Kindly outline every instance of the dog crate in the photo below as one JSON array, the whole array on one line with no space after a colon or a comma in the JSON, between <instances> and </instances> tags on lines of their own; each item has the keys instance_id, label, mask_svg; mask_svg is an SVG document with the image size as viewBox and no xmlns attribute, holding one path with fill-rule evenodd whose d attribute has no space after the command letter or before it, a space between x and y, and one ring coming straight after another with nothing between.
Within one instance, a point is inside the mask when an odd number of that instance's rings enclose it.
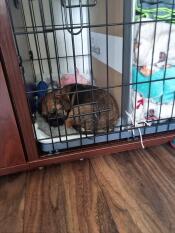
<instances>
[{"instance_id":1,"label":"dog crate","mask_svg":"<svg viewBox=\"0 0 175 233\"><path fill-rule=\"evenodd\" d=\"M87 146L107 142L125 140L139 140L144 148L142 137L149 134L153 135L163 132L173 131L175 127L174 117L175 113L174 107L175 93L175 35L174 16L175 12L174 1L155 1L99 0L9 0L7 3L20 67L33 126L33 136L42 155L48 155L74 148L83 148ZM60 124L60 118L56 112L53 119L58 123L53 126L43 117L41 107L44 99L50 93L59 93L69 83L74 83L77 99L76 107L79 111L71 116L63 114L63 120ZM99 116L104 112L111 113L110 103L106 104L104 108L81 114L82 101L79 94L86 100L87 91L91 93L91 102L96 104L95 93L99 89L112 96L117 104L118 108L114 127L109 129L108 124L109 116L104 121L106 126L104 131L97 130L87 131L85 127L81 127L81 120L84 115L89 118L95 129ZM78 118L80 122L79 128L69 127L64 123L68 117ZM56 105L57 101L54 94L51 100ZM78 90L79 85L85 89ZM47 110L49 103L45 103ZM73 93L66 93L68 96Z\"/></svg>"}]
</instances>

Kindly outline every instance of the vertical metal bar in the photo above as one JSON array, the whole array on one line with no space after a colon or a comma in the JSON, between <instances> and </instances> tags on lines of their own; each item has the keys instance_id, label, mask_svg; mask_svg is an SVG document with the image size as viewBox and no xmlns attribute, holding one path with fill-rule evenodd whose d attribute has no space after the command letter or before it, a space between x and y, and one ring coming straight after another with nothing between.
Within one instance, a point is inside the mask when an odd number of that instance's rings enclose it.
<instances>
[{"instance_id":1,"label":"vertical metal bar","mask_svg":"<svg viewBox=\"0 0 175 233\"><path fill-rule=\"evenodd\" d=\"M42 81L43 79L43 66L41 58L41 51L39 41L37 32L35 32L36 27L36 23L34 10L33 7L33 3L32 1L28 1L29 6L30 14L32 25L33 32L34 36L35 44L37 54L39 67L41 78Z\"/></svg>"},{"instance_id":2,"label":"vertical metal bar","mask_svg":"<svg viewBox=\"0 0 175 233\"><path fill-rule=\"evenodd\" d=\"M55 29L54 16L53 7L52 0L49 0L49 7L51 19L51 22L53 31L54 47L56 58L57 70L59 85L61 88L60 75L60 69L59 56L58 52L57 37ZM61 135L60 128L58 122L58 115L57 118L57 127L59 136ZM64 116L64 111L63 114ZM61 140L61 137L60 138Z\"/></svg>"},{"instance_id":3,"label":"vertical metal bar","mask_svg":"<svg viewBox=\"0 0 175 233\"><path fill-rule=\"evenodd\" d=\"M94 84L93 86L94 81L93 78L94 80L93 69L92 54L92 50L91 35L91 26L90 28L91 23L90 19L91 19L90 11L90 7L88 6L88 21L89 31L88 29L89 33L89 42L90 58L90 65L91 81L91 96L93 104L95 102L94 93ZM95 125L93 121L94 134L93 141L94 145L96 142L96 137L95 139L96 134L95 129ZM94 111L94 104L93 106L93 113ZM88 5L89 5L89 0L86 1L88 1Z\"/></svg>"},{"instance_id":4,"label":"vertical metal bar","mask_svg":"<svg viewBox=\"0 0 175 233\"><path fill-rule=\"evenodd\" d=\"M84 49L83 39L83 35L81 31L81 41L82 49L82 53L83 67L83 73L85 73L85 62Z\"/></svg>"},{"instance_id":5,"label":"vertical metal bar","mask_svg":"<svg viewBox=\"0 0 175 233\"><path fill-rule=\"evenodd\" d=\"M168 39L167 49L167 53L165 63L165 69L163 79L163 87L165 84L166 77L167 65L168 60L170 45L170 40L172 40L171 34L172 30L173 17L174 11L174 6L175 0L173 0L172 7L171 15L170 24ZM162 99L164 98L161 98L160 108L159 117L159 122L160 120L162 108ZM169 124L168 122L167 129L168 131L169 125ZM171 117L172 119L172 116Z\"/></svg>"},{"instance_id":6,"label":"vertical metal bar","mask_svg":"<svg viewBox=\"0 0 175 233\"><path fill-rule=\"evenodd\" d=\"M127 114L126 116L126 111L129 112L130 110L130 105L129 107L130 99L130 91L131 93L130 81L132 66L131 53L132 55L132 39L133 35L132 30L132 22L131 25L133 14L133 1L124 0L123 3L123 44L122 63L122 80L121 99L121 123L120 132L122 129L122 127L127 125L128 123ZM134 125L135 123L135 118L134 120ZM121 137L121 132L120 134L120 139Z\"/></svg>"},{"instance_id":7,"label":"vertical metal bar","mask_svg":"<svg viewBox=\"0 0 175 233\"><path fill-rule=\"evenodd\" d=\"M156 5L156 20L154 29L154 33L153 46L152 54L151 65L151 69L150 73L151 71L150 77L149 88L148 99L147 114L147 120L148 118L149 111L150 99L151 89L152 79L152 75L154 58L155 45L156 41L157 26L158 18L159 2L159 0L157 0ZM155 133L157 132L157 128L156 127ZM144 135L145 133L146 127L144 130ZM158 128L158 123L157 126Z\"/></svg>"},{"instance_id":8,"label":"vertical metal bar","mask_svg":"<svg viewBox=\"0 0 175 233\"><path fill-rule=\"evenodd\" d=\"M27 26L25 12L24 14L23 0L21 0L21 8L24 21L25 32L26 31L28 31ZM36 74L34 66L34 63L32 59L32 63L31 61L32 65L32 67L35 80L36 83ZM30 50L31 50L30 39L29 41L29 36L27 33L26 38L27 36L27 41L29 49Z\"/></svg>"},{"instance_id":9,"label":"vertical metal bar","mask_svg":"<svg viewBox=\"0 0 175 233\"><path fill-rule=\"evenodd\" d=\"M64 46L66 57L67 73L68 72L69 74L69 64L68 60L67 47L66 40L65 29L63 29L64 41ZM61 14L63 27L65 27L63 14L63 10L61 6Z\"/></svg>"},{"instance_id":10,"label":"vertical metal bar","mask_svg":"<svg viewBox=\"0 0 175 233\"><path fill-rule=\"evenodd\" d=\"M51 18L51 22L53 31L54 45L56 56L57 69L58 75L59 86L61 87L61 82L60 71L60 67L59 54L58 49L57 36L55 28L55 20L54 16L53 7L52 0L49 0L49 7ZM59 135L61 135L59 123L58 125L58 115L57 117L57 126ZM68 149L67 134L67 129L65 125L63 126L65 126L66 140L67 147ZM64 109L63 111L63 116L64 114ZM60 136L60 140L61 142L61 138Z\"/></svg>"},{"instance_id":11,"label":"vertical metal bar","mask_svg":"<svg viewBox=\"0 0 175 233\"><path fill-rule=\"evenodd\" d=\"M85 61L84 56L84 49L83 36L83 29L81 32L81 42L82 50L82 54L83 68L83 74L85 71L85 63L84 59ZM82 26L83 24L83 17L82 19ZM79 0L79 4L80 4L80 0ZM81 14L80 12L80 16L81 18ZM82 10L83 12L83 9ZM83 14L83 13L82 12L82 14Z\"/></svg>"},{"instance_id":12,"label":"vertical metal bar","mask_svg":"<svg viewBox=\"0 0 175 233\"><path fill-rule=\"evenodd\" d=\"M32 25L33 29L34 39L36 38L36 40L35 44L36 50L39 55L37 60L41 63L38 64L42 67L41 68L42 71L40 71L41 76L41 80L43 80L43 72L44 74L43 62L42 62L43 60L41 56L41 50L39 41L38 32L37 34L38 27L36 23L35 13L33 3L31 0L31 6L29 3L29 9L31 9L30 16L31 14Z\"/></svg>"},{"instance_id":13,"label":"vertical metal bar","mask_svg":"<svg viewBox=\"0 0 175 233\"><path fill-rule=\"evenodd\" d=\"M73 20L72 11L71 4L71 0L68 0L69 6L70 6L69 11L70 20L71 30L72 34L71 32L72 46L73 56L74 70L76 85L76 92L78 108L78 112L80 124L81 126L81 120L80 111L79 102L80 104L79 99L79 95L77 85L77 79L76 64L76 60L75 45L73 30ZM82 146L82 133L80 129L80 146Z\"/></svg>"},{"instance_id":14,"label":"vertical metal bar","mask_svg":"<svg viewBox=\"0 0 175 233\"><path fill-rule=\"evenodd\" d=\"M136 65L137 69L136 67L137 70L136 75L136 80L135 84L136 86L135 95L135 99L134 108L135 106L134 113L134 121L133 123L135 128L136 122L136 114L137 108L136 110L137 97L138 83L139 67L139 62L140 50L140 46L138 46L137 58ZM139 20L138 36L138 44L140 45L141 34L142 18L142 12L143 8L142 1L141 2L141 10Z\"/></svg>"},{"instance_id":15,"label":"vertical metal bar","mask_svg":"<svg viewBox=\"0 0 175 233\"><path fill-rule=\"evenodd\" d=\"M108 39L109 30L108 25L108 0L105 0L105 4L106 12L105 10L106 18L106 67L107 83L107 87L106 87L108 95L106 96L108 96L107 103L107 108L109 109L109 63L108 48L109 50L108 46L109 48ZM109 110L107 116L108 114L108 118L106 120L106 127L107 139L107 143L109 140L109 113L110 115L109 111L111 110Z\"/></svg>"},{"instance_id":16,"label":"vertical metal bar","mask_svg":"<svg viewBox=\"0 0 175 233\"><path fill-rule=\"evenodd\" d=\"M44 39L45 46L46 50L47 58L48 65L50 78L51 82L51 84L52 92L54 90L53 85L52 68L50 57L50 53L48 40L47 33L45 32L46 30L45 19L43 5L42 0L38 0L39 6L39 8L41 19L43 29Z\"/></svg>"},{"instance_id":17,"label":"vertical metal bar","mask_svg":"<svg viewBox=\"0 0 175 233\"><path fill-rule=\"evenodd\" d=\"M53 31L54 47L55 52L56 56L56 60L57 68L58 78L59 84L61 87L60 76L60 66L59 55L58 48L57 37L55 27L55 20L54 16L53 7L52 0L49 0L49 7L51 18L51 22Z\"/></svg>"},{"instance_id":18,"label":"vertical metal bar","mask_svg":"<svg viewBox=\"0 0 175 233\"><path fill-rule=\"evenodd\" d=\"M50 137L52 146L52 154L55 150L55 149L53 137L52 130L50 124L48 123L50 133ZM47 112L50 112L48 110L48 106L46 101L44 104L45 104Z\"/></svg>"},{"instance_id":19,"label":"vertical metal bar","mask_svg":"<svg viewBox=\"0 0 175 233\"><path fill-rule=\"evenodd\" d=\"M51 82L51 87L53 92L54 90L53 82L52 73L52 67L50 57L50 53L48 40L47 35L45 31L46 27L45 23L45 19L43 5L42 0L38 0L39 4L39 8L41 19L43 29L44 33L44 41L46 49L47 59L49 69L49 73ZM54 150L55 150L54 141L53 143L53 138L50 125L49 124L49 128L51 133L52 145ZM56 107L56 103L55 94L54 96L54 101Z\"/></svg>"}]
</instances>

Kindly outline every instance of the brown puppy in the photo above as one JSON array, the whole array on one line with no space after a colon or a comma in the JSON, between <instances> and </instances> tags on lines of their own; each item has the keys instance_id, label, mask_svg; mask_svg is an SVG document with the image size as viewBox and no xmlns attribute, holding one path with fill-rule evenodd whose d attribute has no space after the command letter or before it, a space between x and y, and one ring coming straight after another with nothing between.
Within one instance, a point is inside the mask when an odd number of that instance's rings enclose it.
<instances>
[{"instance_id":1,"label":"brown puppy","mask_svg":"<svg viewBox=\"0 0 175 233\"><path fill-rule=\"evenodd\" d=\"M67 127L73 127L82 131L86 133L97 133L109 131L113 130L117 122L119 115L118 105L112 95L106 91L97 87L93 87L92 91L92 86L84 85L77 85L78 92L76 92L76 85L68 85L64 91L74 93L68 96L70 97L72 107L65 122Z\"/></svg>"},{"instance_id":2,"label":"brown puppy","mask_svg":"<svg viewBox=\"0 0 175 233\"><path fill-rule=\"evenodd\" d=\"M48 121L51 125L56 126L64 122L68 128L73 127L86 133L96 133L109 131L113 130L116 124L119 114L118 106L115 100L111 94L106 91L101 89L97 87L93 87L89 85L75 84L71 84L66 86L60 91L55 91L47 94L42 103L42 115L51 121ZM62 114L64 110L65 114Z\"/></svg>"}]
</instances>

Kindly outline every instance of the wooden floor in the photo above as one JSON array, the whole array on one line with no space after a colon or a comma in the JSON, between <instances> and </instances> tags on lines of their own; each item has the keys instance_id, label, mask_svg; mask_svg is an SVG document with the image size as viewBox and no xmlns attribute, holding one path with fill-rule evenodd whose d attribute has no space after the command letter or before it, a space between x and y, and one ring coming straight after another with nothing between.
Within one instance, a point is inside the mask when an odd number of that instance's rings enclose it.
<instances>
[{"instance_id":1,"label":"wooden floor","mask_svg":"<svg viewBox=\"0 0 175 233\"><path fill-rule=\"evenodd\" d=\"M107 233L115 233L119 232L124 233L175 233L175 151L167 145L155 147L145 150L140 150L106 156L90 160L64 164L26 173L0 178L0 233Z\"/></svg>"}]
</instances>

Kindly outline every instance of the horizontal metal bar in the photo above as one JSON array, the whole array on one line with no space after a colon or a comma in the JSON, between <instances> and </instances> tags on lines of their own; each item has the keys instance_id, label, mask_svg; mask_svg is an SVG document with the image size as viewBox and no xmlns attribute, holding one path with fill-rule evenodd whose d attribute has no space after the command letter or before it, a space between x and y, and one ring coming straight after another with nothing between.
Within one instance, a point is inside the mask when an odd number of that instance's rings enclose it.
<instances>
[{"instance_id":1,"label":"horizontal metal bar","mask_svg":"<svg viewBox=\"0 0 175 233\"><path fill-rule=\"evenodd\" d=\"M32 59L33 63L35 61L42 61L46 60L46 62L49 58L51 60L62 59L73 58L73 56L60 56L58 57L54 57L46 58L48 57L40 58L34 58ZM91 55L89 54L79 54L75 56L76 58L81 57L87 57ZM21 61L23 62L21 63L27 62L31 62L31 60L29 59L25 59Z\"/></svg>"},{"instance_id":2,"label":"horizontal metal bar","mask_svg":"<svg viewBox=\"0 0 175 233\"><path fill-rule=\"evenodd\" d=\"M25 31L24 32L14 31L14 34L17 35L31 34L36 33L53 33L54 31L67 30L80 29L81 27L82 26L75 25L76 26L72 25L71 27L66 27L62 25L59 28L56 24L54 28L52 25L45 25L44 30L40 30L38 31L34 30L37 29L38 27L33 27L32 26L33 31L29 32ZM129 25L134 26L132 25L140 24L140 22L138 21L136 22L123 22L117 23L99 24L94 24L90 25L86 23L83 24L82 27L84 29L96 28L107 27L105 26L111 27L120 26ZM169 22L169 20L153 20L149 21L146 20L141 22L142 23L148 23L165 22ZM47 29L47 27L52 27L49 29ZM41 26L38 28L44 28Z\"/></svg>"},{"instance_id":3,"label":"horizontal metal bar","mask_svg":"<svg viewBox=\"0 0 175 233\"><path fill-rule=\"evenodd\" d=\"M108 86L109 89L118 88L125 86L130 86L143 84L147 83L150 84L156 82L164 81L164 79L162 79L158 80L147 81L141 82L135 82L127 84L122 84L118 85ZM98 87L94 86L93 91L101 89L99 90L107 90L107 87ZM90 91L90 89L85 89L87 90L80 90L78 91L79 90L75 91L78 93ZM166 81L175 79L175 77L170 77L172 78L167 78ZM39 92L37 91L32 91L28 92L25 92L29 94L32 93ZM56 88L53 90L61 90L61 88ZM67 94L71 94L75 92L67 92ZM52 89L48 89L49 92L49 90L51 91ZM42 91L46 91L44 90L39 90Z\"/></svg>"},{"instance_id":4,"label":"horizontal metal bar","mask_svg":"<svg viewBox=\"0 0 175 233\"><path fill-rule=\"evenodd\" d=\"M97 0L92 1L92 3L85 4L79 5L81 4L72 5L68 5L70 4L66 5L66 0L61 0L61 3L63 7L69 8L73 8L86 7L93 7L97 5Z\"/></svg>"}]
</instances>

